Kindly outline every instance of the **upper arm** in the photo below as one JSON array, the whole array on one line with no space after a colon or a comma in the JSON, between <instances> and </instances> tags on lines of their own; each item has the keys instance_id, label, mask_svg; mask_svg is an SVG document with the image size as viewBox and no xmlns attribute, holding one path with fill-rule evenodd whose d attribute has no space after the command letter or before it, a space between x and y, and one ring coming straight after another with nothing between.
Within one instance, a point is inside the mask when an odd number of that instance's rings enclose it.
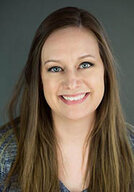
<instances>
[{"instance_id":1,"label":"upper arm","mask_svg":"<svg viewBox=\"0 0 134 192\"><path fill-rule=\"evenodd\" d=\"M128 132L129 140L131 147L134 153L134 126L128 123L126 125Z\"/></svg>"},{"instance_id":2,"label":"upper arm","mask_svg":"<svg viewBox=\"0 0 134 192\"><path fill-rule=\"evenodd\" d=\"M14 136L13 131L11 128L12 127L7 127L0 129L0 183L2 183L6 176L7 176L13 162L15 158L16 152L16 145Z\"/></svg>"}]
</instances>

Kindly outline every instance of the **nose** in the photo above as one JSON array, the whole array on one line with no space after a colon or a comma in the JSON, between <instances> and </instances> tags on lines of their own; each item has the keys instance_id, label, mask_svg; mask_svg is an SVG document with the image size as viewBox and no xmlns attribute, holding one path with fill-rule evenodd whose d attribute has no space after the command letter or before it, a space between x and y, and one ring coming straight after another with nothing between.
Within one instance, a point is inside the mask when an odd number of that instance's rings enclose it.
<instances>
[{"instance_id":1,"label":"nose","mask_svg":"<svg viewBox=\"0 0 134 192\"><path fill-rule=\"evenodd\" d=\"M65 88L68 89L75 89L79 87L80 87L81 82L81 78L77 71L70 71L66 72L66 73L64 77L64 83L63 83Z\"/></svg>"}]
</instances>

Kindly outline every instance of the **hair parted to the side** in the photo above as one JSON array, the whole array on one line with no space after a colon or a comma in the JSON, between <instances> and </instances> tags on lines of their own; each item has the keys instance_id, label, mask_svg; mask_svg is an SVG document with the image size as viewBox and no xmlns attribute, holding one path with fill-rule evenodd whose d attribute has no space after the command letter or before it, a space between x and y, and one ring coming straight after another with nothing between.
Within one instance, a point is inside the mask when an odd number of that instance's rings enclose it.
<instances>
[{"instance_id":1,"label":"hair parted to the side","mask_svg":"<svg viewBox=\"0 0 134 192\"><path fill-rule=\"evenodd\" d=\"M97 39L100 53L104 66L105 73L104 76L105 91L104 96L98 108L97 107L96 120L93 129L87 140L87 145L90 137L91 141L88 158L87 167L85 175L84 182L89 181L88 191L97 192L133 192L133 183L132 179L134 172L134 166L133 154L127 139L125 120L124 119L121 107L117 82L114 61L105 32L98 20L86 10L75 7L64 7L52 13L42 22L37 30L30 49L27 62L15 87L14 92L9 105L8 112L9 122L13 127L17 142L17 153L15 161L9 172L8 176L6 180L7 186L11 179L17 179L16 182L18 182L23 192L52 192L59 191L58 169L57 152L56 154L57 143L54 131L53 130L53 120L51 115L51 111L44 97L40 73L41 65L41 53L42 47L49 35L55 31L67 27L82 27L93 32ZM19 100L19 116L15 118L15 113ZM87 178L89 174L91 178Z\"/></svg>"}]
</instances>

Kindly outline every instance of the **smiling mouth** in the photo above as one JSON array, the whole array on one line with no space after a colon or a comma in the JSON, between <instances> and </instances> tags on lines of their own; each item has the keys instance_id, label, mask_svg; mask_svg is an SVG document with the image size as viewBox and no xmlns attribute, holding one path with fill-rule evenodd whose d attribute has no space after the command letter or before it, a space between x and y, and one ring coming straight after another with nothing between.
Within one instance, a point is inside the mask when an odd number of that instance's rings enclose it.
<instances>
[{"instance_id":1,"label":"smiling mouth","mask_svg":"<svg viewBox=\"0 0 134 192\"><path fill-rule=\"evenodd\" d=\"M79 93L70 95L59 95L61 96L64 97L62 96L69 97L75 97L89 93L90 92L81 92L83 93Z\"/></svg>"},{"instance_id":2,"label":"smiling mouth","mask_svg":"<svg viewBox=\"0 0 134 192\"><path fill-rule=\"evenodd\" d=\"M75 97L63 97L61 94L59 97L61 100L62 101L66 104L69 105L79 104L84 102L88 96L89 96L90 92L82 94L81 93L81 97L80 95Z\"/></svg>"}]
</instances>

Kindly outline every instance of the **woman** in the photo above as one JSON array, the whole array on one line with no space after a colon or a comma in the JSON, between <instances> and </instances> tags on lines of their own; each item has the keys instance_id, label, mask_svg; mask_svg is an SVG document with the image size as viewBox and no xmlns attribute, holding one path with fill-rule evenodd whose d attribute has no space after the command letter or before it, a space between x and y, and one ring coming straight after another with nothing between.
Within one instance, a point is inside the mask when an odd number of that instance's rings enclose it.
<instances>
[{"instance_id":1,"label":"woman","mask_svg":"<svg viewBox=\"0 0 134 192\"><path fill-rule=\"evenodd\" d=\"M1 128L1 184L1 190L5 187L7 191L42 192L69 191L74 192L87 191L98 192L133 192L134 166L133 152L134 148L134 127L125 122L122 112L119 96L115 73L114 60L106 36L102 27L99 22L95 17L85 10L74 7L66 7L58 10L49 15L41 24L38 29L33 40L26 65L15 88L13 96L9 105L8 116L9 114L9 123L5 125ZM21 96L19 106L19 115L17 118L15 112L19 96Z\"/></svg>"}]
</instances>

